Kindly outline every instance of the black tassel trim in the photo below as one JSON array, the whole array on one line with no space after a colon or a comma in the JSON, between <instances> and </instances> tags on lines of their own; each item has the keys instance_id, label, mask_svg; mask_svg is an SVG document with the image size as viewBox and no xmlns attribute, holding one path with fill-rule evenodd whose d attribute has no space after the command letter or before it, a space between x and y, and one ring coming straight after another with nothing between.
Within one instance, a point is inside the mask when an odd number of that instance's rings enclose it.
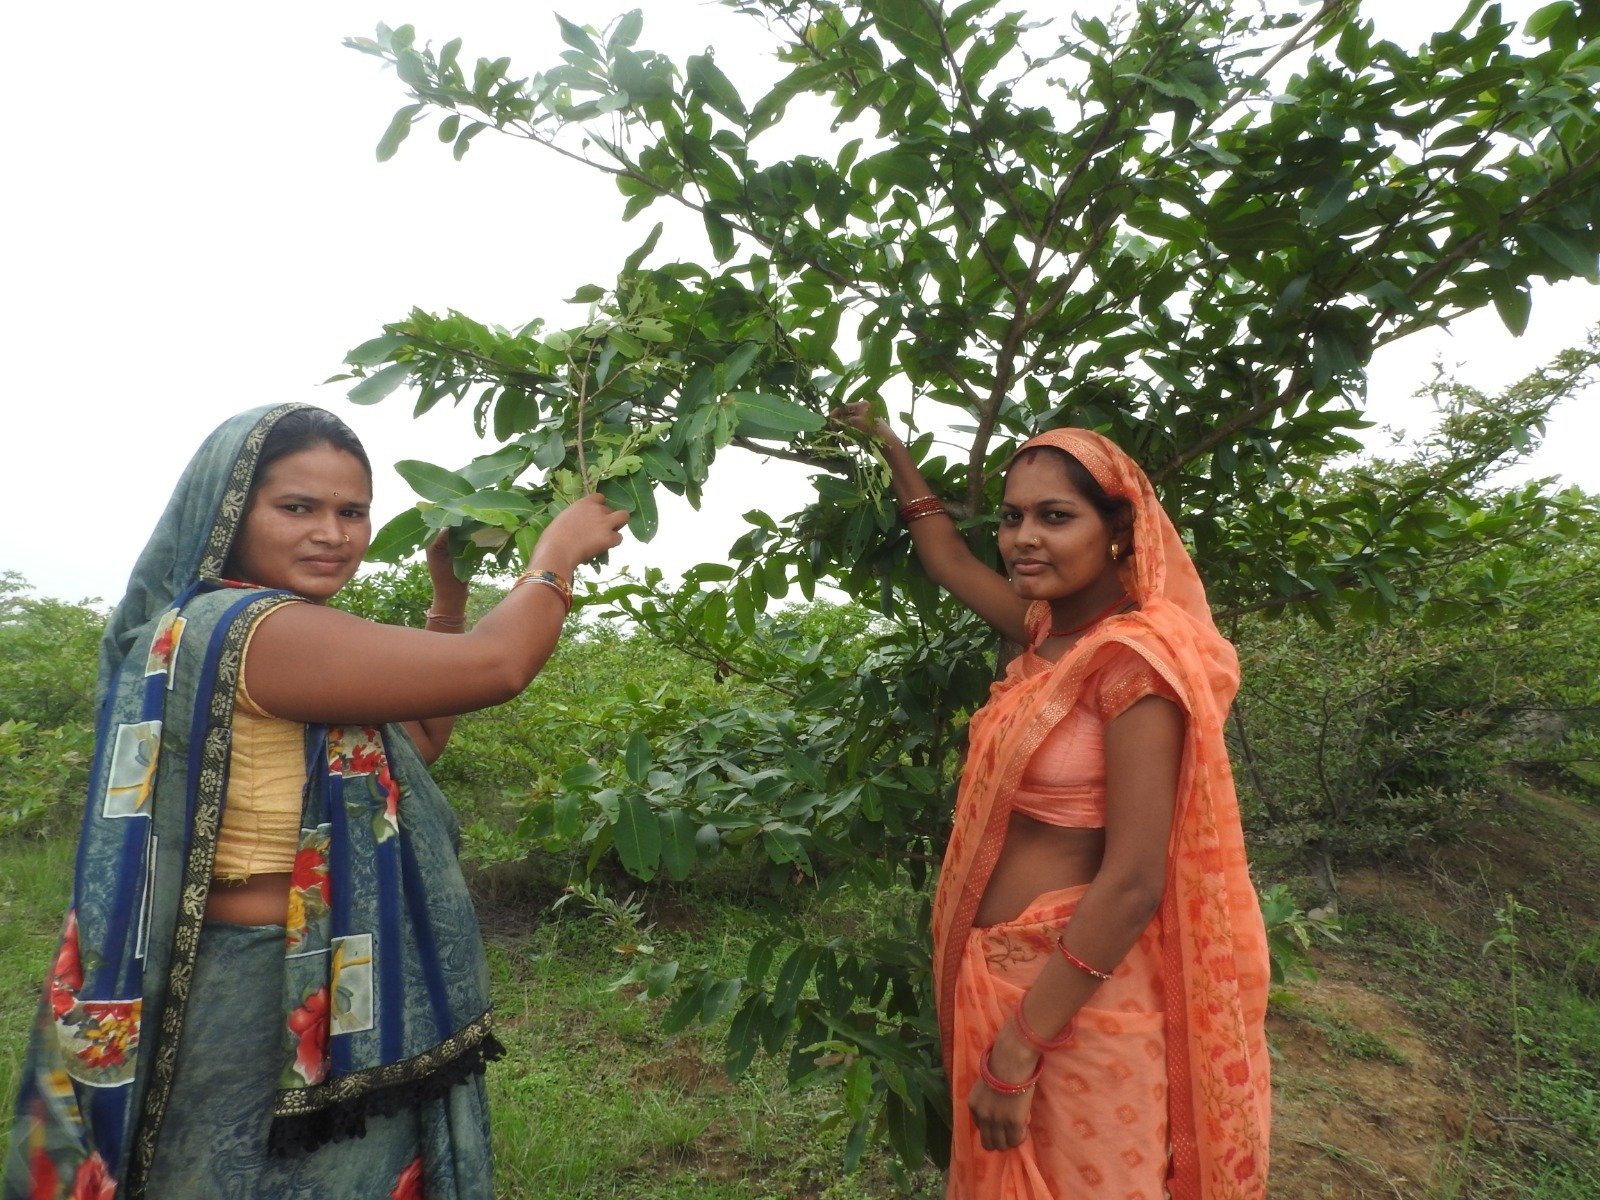
<instances>
[{"instance_id":1,"label":"black tassel trim","mask_svg":"<svg viewBox=\"0 0 1600 1200\"><path fill-rule=\"evenodd\" d=\"M309 1153L328 1143L365 1136L367 1118L394 1115L443 1097L450 1089L483 1073L488 1062L502 1058L507 1051L493 1033L485 1033L481 1039L426 1075L375 1088L310 1112L274 1116L268 1135L269 1154L280 1157Z\"/></svg>"}]
</instances>

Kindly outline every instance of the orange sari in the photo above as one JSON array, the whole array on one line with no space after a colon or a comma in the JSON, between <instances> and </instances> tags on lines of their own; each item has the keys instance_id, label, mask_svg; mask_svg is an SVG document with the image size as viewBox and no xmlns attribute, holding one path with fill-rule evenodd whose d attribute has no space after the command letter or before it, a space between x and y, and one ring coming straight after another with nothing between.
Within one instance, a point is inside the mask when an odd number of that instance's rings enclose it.
<instances>
[{"instance_id":1,"label":"orange sari","mask_svg":"<svg viewBox=\"0 0 1600 1200\"><path fill-rule=\"evenodd\" d=\"M1260 1200L1266 1196L1270 1095L1264 1025L1269 968L1264 926L1248 869L1222 724L1238 684L1236 656L1211 619L1201 582L1177 532L1137 463L1097 433L1067 428L1038 436L1023 447L1050 446L1074 455L1108 493L1133 503L1133 552L1121 567L1123 583L1140 608L1099 623L1048 671L1026 674L1015 664L971 722L970 747L933 913L934 967L944 1060L952 1079L955 1136L949 1196L1039 1200L1124 1194L1104 1187L1127 1176L1132 1160L1163 1162L1171 1200ZM971 924L1006 836L1014 794L1029 759L1051 729L1073 708L1096 669L1131 649L1172 687L1186 716L1185 739L1160 916L1080 1016L1075 1042L1052 1054L1035 1095L1028 1139L1010 1151L977 1150L965 1099L980 1056L1045 959L1037 950L1064 926L1081 888L1042 897L1015 922L985 930ZM1121 1121L1127 1099L1113 1099L1079 1068L1109 1053L1103 1079L1141 1088L1160 1120ZM1103 1125L1139 1125L1136 1142L1084 1133L1098 1123L1059 1098L1085 1084L1089 1109L1104 1103ZM1161 1035L1136 1036L1142 995L1160 997ZM1039 602L1029 614L1029 633L1035 645L1048 632L1049 606ZM1110 1050L1086 1050L1076 1043L1108 1037ZM1151 1043L1162 1047L1165 1067L1149 1063Z\"/></svg>"}]
</instances>

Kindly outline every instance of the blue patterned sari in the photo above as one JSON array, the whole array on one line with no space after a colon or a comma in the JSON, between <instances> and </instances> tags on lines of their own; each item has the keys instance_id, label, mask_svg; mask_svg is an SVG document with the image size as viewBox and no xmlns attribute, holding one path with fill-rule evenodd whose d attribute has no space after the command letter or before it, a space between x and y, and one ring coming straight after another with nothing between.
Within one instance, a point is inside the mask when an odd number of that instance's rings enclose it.
<instances>
[{"instance_id":1,"label":"blue patterned sari","mask_svg":"<svg viewBox=\"0 0 1600 1200\"><path fill-rule=\"evenodd\" d=\"M455 819L402 728L308 726L302 826L285 927L218 926L204 921L227 785L234 704L249 633L265 614L300 597L223 581L223 565L238 533L263 440L289 405L240 414L215 431L189 464L109 623L101 651L99 728L69 912L29 1049L4 1176L5 1200L340 1196L485 1200L492 1194L482 1065L502 1051L489 1026L487 966L472 907L457 861Z\"/></svg>"}]
</instances>

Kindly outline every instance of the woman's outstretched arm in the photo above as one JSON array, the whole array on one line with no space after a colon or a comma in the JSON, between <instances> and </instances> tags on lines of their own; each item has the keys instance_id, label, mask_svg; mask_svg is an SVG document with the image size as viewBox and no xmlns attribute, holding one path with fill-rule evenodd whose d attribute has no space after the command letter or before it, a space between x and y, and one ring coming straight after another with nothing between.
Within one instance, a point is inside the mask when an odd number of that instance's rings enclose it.
<instances>
[{"instance_id":1,"label":"woman's outstretched arm","mask_svg":"<svg viewBox=\"0 0 1600 1200\"><path fill-rule=\"evenodd\" d=\"M1026 642L1025 618L1029 604L1018 596L1006 576L986 566L974 554L948 514L938 513L912 520L909 529L918 558L928 576L980 616L1007 639L1020 645ZM897 500L901 505L930 495L930 490L903 442L884 421L873 416L866 401L845 405L834 413L835 418L875 437L889 466Z\"/></svg>"},{"instance_id":2,"label":"woman's outstretched arm","mask_svg":"<svg viewBox=\"0 0 1600 1200\"><path fill-rule=\"evenodd\" d=\"M246 686L255 702L275 716L311 723L427 722L504 702L521 692L540 670L556 645L567 610L561 595L552 587L532 583L516 587L468 633L456 635L377 624L317 604L286 604L264 616L253 637L245 666ZM578 565L619 544L627 510L611 509L597 493L574 503L551 520L530 557L529 568L551 570L568 580Z\"/></svg>"}]
</instances>

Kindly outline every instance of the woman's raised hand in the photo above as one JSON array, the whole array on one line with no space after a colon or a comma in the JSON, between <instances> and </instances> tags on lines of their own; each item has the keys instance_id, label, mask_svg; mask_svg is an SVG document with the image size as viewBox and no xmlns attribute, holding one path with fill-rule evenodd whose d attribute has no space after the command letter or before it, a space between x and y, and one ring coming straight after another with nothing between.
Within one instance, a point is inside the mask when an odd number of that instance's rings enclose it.
<instances>
[{"instance_id":1,"label":"woman's raised hand","mask_svg":"<svg viewBox=\"0 0 1600 1200\"><path fill-rule=\"evenodd\" d=\"M883 442L895 440L896 436L886 420L874 414L871 403L867 401L854 401L831 410L830 416L835 422L855 428Z\"/></svg>"},{"instance_id":2,"label":"woman's raised hand","mask_svg":"<svg viewBox=\"0 0 1600 1200\"><path fill-rule=\"evenodd\" d=\"M628 510L611 507L600 493L591 493L576 501L558 513L544 529L529 561L529 566L554 569L568 576L577 566L620 544L622 540L621 529L632 516Z\"/></svg>"},{"instance_id":3,"label":"woman's raised hand","mask_svg":"<svg viewBox=\"0 0 1600 1200\"><path fill-rule=\"evenodd\" d=\"M468 584L457 578L449 543L449 530L442 530L428 544L425 555L433 591L433 601L429 611L449 617L459 617L465 612L469 591Z\"/></svg>"}]
</instances>

